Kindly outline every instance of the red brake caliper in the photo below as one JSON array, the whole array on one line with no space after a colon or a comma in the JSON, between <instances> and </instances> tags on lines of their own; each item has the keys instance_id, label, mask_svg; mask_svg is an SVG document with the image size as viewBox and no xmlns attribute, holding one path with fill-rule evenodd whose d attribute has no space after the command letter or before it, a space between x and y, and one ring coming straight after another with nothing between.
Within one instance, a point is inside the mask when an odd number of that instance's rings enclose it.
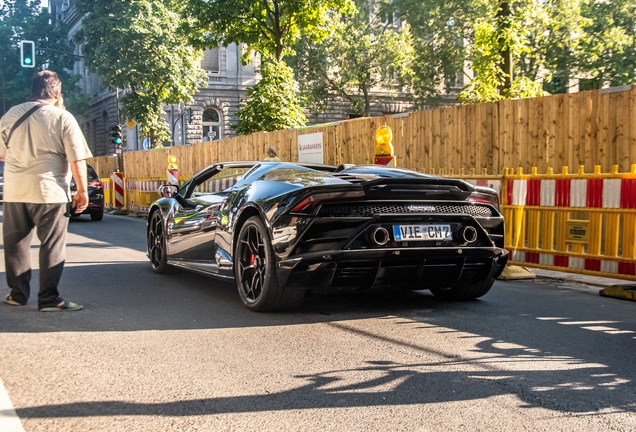
<instances>
[{"instance_id":1,"label":"red brake caliper","mask_svg":"<svg viewBox=\"0 0 636 432\"><path fill-rule=\"evenodd\" d=\"M256 255L252 254L250 256L250 265L254 265L255 260L255 256Z\"/></svg>"}]
</instances>

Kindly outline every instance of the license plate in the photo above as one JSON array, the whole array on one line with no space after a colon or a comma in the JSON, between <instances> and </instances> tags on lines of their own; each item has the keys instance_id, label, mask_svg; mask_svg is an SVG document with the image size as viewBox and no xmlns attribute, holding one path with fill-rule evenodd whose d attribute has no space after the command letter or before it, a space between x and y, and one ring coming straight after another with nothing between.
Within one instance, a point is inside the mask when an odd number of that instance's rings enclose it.
<instances>
[{"instance_id":1,"label":"license plate","mask_svg":"<svg viewBox=\"0 0 636 432\"><path fill-rule=\"evenodd\" d=\"M393 225L393 230L395 241L420 241L443 240L452 240L452 235L451 226L448 224L428 224L424 225Z\"/></svg>"}]
</instances>

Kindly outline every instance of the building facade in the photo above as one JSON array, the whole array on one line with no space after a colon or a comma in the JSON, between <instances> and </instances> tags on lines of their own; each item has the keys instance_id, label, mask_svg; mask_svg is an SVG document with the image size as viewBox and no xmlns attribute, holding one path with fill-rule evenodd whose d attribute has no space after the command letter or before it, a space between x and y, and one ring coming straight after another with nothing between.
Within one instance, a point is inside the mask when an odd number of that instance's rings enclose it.
<instances>
[{"instance_id":1,"label":"building facade","mask_svg":"<svg viewBox=\"0 0 636 432\"><path fill-rule=\"evenodd\" d=\"M218 140L234 135L231 126L239 120L236 115L239 101L246 93L248 88L256 83L258 79L257 69L259 65L257 57L245 67L240 61L241 51L239 46L232 44L227 47L206 50L200 65L207 75L207 87L199 88L191 103L165 106L165 118L171 127L173 139L172 145L181 145L210 140ZM74 73L82 76L78 84L90 99L89 110L76 116L82 128L90 148L94 155L112 155L116 148L109 142L108 129L121 123L125 138L124 151L142 150L147 142L146 137L140 136L138 124L128 123L117 114L119 105L116 92L101 83L96 75L89 73L82 57L82 45L76 45L75 50L78 60L75 64ZM77 13L72 0L50 0L50 9L53 22L63 22L69 26L69 41L82 27L82 17Z\"/></svg>"}]
</instances>

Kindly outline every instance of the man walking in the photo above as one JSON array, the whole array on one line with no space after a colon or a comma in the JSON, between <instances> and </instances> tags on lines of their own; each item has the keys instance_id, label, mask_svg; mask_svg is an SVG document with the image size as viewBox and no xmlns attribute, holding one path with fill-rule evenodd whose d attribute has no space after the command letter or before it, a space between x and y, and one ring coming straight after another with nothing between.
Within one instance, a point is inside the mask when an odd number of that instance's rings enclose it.
<instances>
[{"instance_id":1,"label":"man walking","mask_svg":"<svg viewBox=\"0 0 636 432\"><path fill-rule=\"evenodd\" d=\"M71 210L80 213L88 207L86 158L92 156L76 119L64 109L60 80L55 72L44 70L33 79L31 94L32 101L12 107L0 120L0 156L5 158L3 228L6 276L11 293L5 297L5 303L15 306L26 305L30 295L31 266L30 257L30 245L34 227L41 243L39 258L40 270L40 287L38 297L39 311L71 311L83 309L81 305L60 298L58 287L64 267L66 247L66 235ZM71 174L76 179L77 193L70 199L69 195Z\"/></svg>"}]
</instances>

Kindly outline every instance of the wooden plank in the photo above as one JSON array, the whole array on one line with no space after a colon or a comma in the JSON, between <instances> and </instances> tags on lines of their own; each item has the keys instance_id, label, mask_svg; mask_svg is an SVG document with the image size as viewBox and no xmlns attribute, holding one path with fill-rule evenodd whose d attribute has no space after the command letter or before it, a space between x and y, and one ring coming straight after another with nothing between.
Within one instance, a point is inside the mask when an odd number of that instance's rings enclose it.
<instances>
[{"instance_id":1,"label":"wooden plank","mask_svg":"<svg viewBox=\"0 0 636 432\"><path fill-rule=\"evenodd\" d=\"M546 165L541 157L541 150L543 146L542 136L543 124L543 98L533 98L528 101L528 139L527 143L528 149L528 157L538 168L540 172L545 172Z\"/></svg>"},{"instance_id":2,"label":"wooden plank","mask_svg":"<svg viewBox=\"0 0 636 432\"><path fill-rule=\"evenodd\" d=\"M596 142L596 146L592 155L592 165L600 165L605 172L606 160L606 149L609 144L609 102L610 94L602 94L598 93L598 107L596 114L598 129L598 137Z\"/></svg>"},{"instance_id":3,"label":"wooden plank","mask_svg":"<svg viewBox=\"0 0 636 432\"><path fill-rule=\"evenodd\" d=\"M557 109L558 99L561 95L555 95L547 99L544 104L543 129L543 133L545 145L543 158L545 159L546 166L558 169L555 165L555 152L556 130L556 123L555 118Z\"/></svg>"},{"instance_id":4,"label":"wooden plank","mask_svg":"<svg viewBox=\"0 0 636 432\"><path fill-rule=\"evenodd\" d=\"M621 92L616 94L617 96L616 119L616 136L615 143L613 147L613 158L618 166L620 172L628 172L631 164L629 151L622 151L622 149L629 149L630 136L630 92Z\"/></svg>"},{"instance_id":5,"label":"wooden plank","mask_svg":"<svg viewBox=\"0 0 636 432\"><path fill-rule=\"evenodd\" d=\"M429 169L435 169L437 170L443 167L442 146L441 142L442 124L442 110L432 110L431 117L432 141L432 147L431 152L432 158L431 163Z\"/></svg>"},{"instance_id":6,"label":"wooden plank","mask_svg":"<svg viewBox=\"0 0 636 432\"><path fill-rule=\"evenodd\" d=\"M567 161L567 165L571 173L575 173L577 170L580 163L579 157L581 149L581 144L579 140L580 132L579 128L580 126L580 93L568 94L568 110L569 114L568 125L568 137L567 150L568 156Z\"/></svg>"},{"instance_id":7,"label":"wooden plank","mask_svg":"<svg viewBox=\"0 0 636 432\"><path fill-rule=\"evenodd\" d=\"M569 95L565 94L561 94L556 98L556 102L554 118L552 122L554 126L554 133L555 137L554 146L554 158L553 167L556 172L560 172L563 166L568 165L568 146L569 124Z\"/></svg>"},{"instance_id":8,"label":"wooden plank","mask_svg":"<svg viewBox=\"0 0 636 432\"><path fill-rule=\"evenodd\" d=\"M518 161L514 157L511 151L512 149L512 133L513 121L511 101L498 101L499 109L499 133L500 163L504 166L515 168L520 166Z\"/></svg>"}]
</instances>

